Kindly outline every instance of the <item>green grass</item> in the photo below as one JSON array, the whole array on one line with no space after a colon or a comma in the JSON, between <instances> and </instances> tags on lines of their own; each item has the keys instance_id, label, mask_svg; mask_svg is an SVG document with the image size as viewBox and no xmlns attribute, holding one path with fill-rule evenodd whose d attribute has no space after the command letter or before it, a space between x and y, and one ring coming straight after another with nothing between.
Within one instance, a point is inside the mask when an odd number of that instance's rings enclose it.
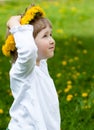
<instances>
[{"instance_id":1,"label":"green grass","mask_svg":"<svg viewBox=\"0 0 94 130\"><path fill-rule=\"evenodd\" d=\"M37 0L36 3L40 4L44 8L47 13L47 17L49 17L53 24L53 35L56 41L56 47L55 54L54 58L48 60L49 68L50 73L54 80L59 97L60 104L61 118L61 126L62 130L93 130L94 128L94 51L94 14L94 2L93 0L87 1L89 0L69 0L49 1L45 1ZM1 96L0 103L0 130L5 130L10 119L8 112L13 100L13 99L10 92L9 83L9 75L8 77L9 70L11 66L9 62L10 59L7 58L3 56L1 50L0 53L0 98ZM31 1L29 0L22 0L18 2L15 0L14 1L0 2L0 49L4 41L5 34L6 28L6 23L8 19L11 15L19 14L21 12L29 5ZM67 101L67 95L71 95L70 101ZM85 98L81 95L85 93L86 94L87 94Z\"/></svg>"}]
</instances>

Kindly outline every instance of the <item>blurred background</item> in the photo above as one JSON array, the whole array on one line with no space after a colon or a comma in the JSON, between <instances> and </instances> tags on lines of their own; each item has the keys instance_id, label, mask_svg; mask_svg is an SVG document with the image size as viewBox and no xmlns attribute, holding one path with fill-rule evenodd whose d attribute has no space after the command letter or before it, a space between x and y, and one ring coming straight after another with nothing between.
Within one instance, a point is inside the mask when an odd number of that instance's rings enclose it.
<instances>
[{"instance_id":1,"label":"blurred background","mask_svg":"<svg viewBox=\"0 0 94 130\"><path fill-rule=\"evenodd\" d=\"M9 18L13 15L15 15L23 13L25 9L29 4L34 3L41 6L45 11L47 16L51 21L53 25L53 37L55 38L56 44L55 57L47 61L48 62L50 74L54 80L60 103L61 121L61 130L94 130L94 6L94 0L0 0L0 130L5 130L7 126L10 119L9 113L9 109L13 101L13 98L10 90L9 81L9 71L11 66L10 61L12 59L4 57L1 50L3 45L5 41L6 27L6 23Z\"/></svg>"}]
</instances>

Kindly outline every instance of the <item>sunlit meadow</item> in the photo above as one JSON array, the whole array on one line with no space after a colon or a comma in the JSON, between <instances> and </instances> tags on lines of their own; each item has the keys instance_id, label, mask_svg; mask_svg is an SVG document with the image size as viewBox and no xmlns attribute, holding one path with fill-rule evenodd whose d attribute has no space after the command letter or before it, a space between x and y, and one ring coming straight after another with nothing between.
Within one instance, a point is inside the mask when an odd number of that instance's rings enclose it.
<instances>
[{"instance_id":1,"label":"sunlit meadow","mask_svg":"<svg viewBox=\"0 0 94 130\"><path fill-rule=\"evenodd\" d=\"M54 0L48 1L36 0L35 2L43 7L47 13L47 17L50 19L53 24L53 35L56 41L56 45L55 54L54 58L48 60L49 69L50 73L54 80L56 87L60 103L61 121L61 130L94 130L94 9L93 4L94 6L94 0L89 0ZM0 130L4 130L7 126L10 119L8 112L13 100L12 94L11 94L9 86L9 77L8 73L11 66L10 63L10 59L3 56L0 50ZM23 10L32 2L29 0L23 0L19 1L13 0L15 1L0 1L0 49L4 42L6 29L6 22L11 15L19 14L23 12Z\"/></svg>"}]
</instances>

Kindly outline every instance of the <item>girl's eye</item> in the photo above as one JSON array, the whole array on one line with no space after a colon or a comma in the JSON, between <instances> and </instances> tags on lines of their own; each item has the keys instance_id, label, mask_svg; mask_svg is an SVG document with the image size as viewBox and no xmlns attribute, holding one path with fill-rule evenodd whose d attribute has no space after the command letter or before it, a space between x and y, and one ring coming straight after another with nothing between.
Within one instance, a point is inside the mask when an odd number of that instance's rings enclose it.
<instances>
[{"instance_id":1,"label":"girl's eye","mask_svg":"<svg viewBox=\"0 0 94 130\"><path fill-rule=\"evenodd\" d=\"M45 37L47 37L47 35L42 36Z\"/></svg>"},{"instance_id":2,"label":"girl's eye","mask_svg":"<svg viewBox=\"0 0 94 130\"><path fill-rule=\"evenodd\" d=\"M53 36L51 35L53 34L47 35L45 34L43 37Z\"/></svg>"},{"instance_id":3,"label":"girl's eye","mask_svg":"<svg viewBox=\"0 0 94 130\"><path fill-rule=\"evenodd\" d=\"M49 35L52 36L52 34Z\"/></svg>"}]
</instances>

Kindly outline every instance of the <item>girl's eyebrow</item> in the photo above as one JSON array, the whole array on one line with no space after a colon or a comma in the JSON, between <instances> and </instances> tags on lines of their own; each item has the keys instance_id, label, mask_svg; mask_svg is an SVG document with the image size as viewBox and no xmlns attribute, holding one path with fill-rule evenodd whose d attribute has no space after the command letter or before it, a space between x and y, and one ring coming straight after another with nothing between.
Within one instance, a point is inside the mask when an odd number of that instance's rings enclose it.
<instances>
[{"instance_id":1,"label":"girl's eyebrow","mask_svg":"<svg viewBox=\"0 0 94 130\"><path fill-rule=\"evenodd\" d=\"M52 30L48 30L43 33L52 33Z\"/></svg>"}]
</instances>

